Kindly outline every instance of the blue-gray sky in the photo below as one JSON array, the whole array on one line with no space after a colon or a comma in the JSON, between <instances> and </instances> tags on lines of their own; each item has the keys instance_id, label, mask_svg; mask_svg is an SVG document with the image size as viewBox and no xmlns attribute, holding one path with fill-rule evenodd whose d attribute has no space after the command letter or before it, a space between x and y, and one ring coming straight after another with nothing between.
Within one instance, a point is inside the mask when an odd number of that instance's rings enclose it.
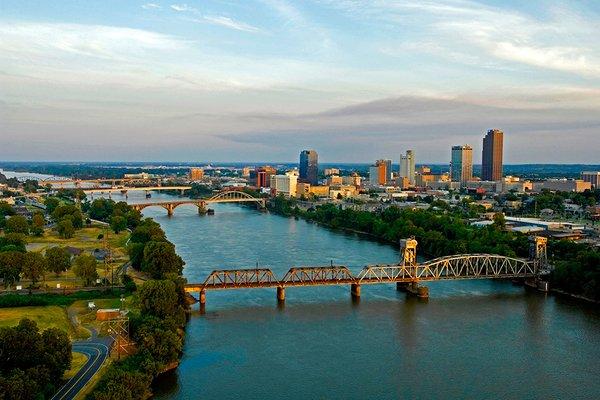
<instances>
[{"instance_id":1,"label":"blue-gray sky","mask_svg":"<svg viewBox=\"0 0 600 400\"><path fill-rule=\"evenodd\" d=\"M396 158L407 149L415 149L418 162L448 162L452 144L471 144L479 161L483 134L489 127L505 130L505 160L509 163L545 162L550 163L600 162L600 2L589 1L333 0L212 0L179 2L156 0L151 2L114 0L59 1L1 0L0 5L0 160L134 160L225 161L296 160L301 148L316 148L323 162L367 162L379 158Z\"/></svg>"}]
</instances>

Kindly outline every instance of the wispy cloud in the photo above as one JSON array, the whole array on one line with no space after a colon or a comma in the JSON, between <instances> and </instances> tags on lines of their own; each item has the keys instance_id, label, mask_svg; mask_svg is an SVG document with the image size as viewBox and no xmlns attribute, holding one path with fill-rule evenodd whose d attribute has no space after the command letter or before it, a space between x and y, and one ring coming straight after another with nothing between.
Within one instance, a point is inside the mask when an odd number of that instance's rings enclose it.
<instances>
[{"instance_id":1,"label":"wispy cloud","mask_svg":"<svg viewBox=\"0 0 600 400\"><path fill-rule=\"evenodd\" d=\"M159 4L153 3L146 3L141 6L142 8L147 10L156 9L160 9L162 8Z\"/></svg>"},{"instance_id":2,"label":"wispy cloud","mask_svg":"<svg viewBox=\"0 0 600 400\"><path fill-rule=\"evenodd\" d=\"M373 24L378 21L385 23L380 29L390 28L391 32L390 43L379 46L387 55L391 49L410 43L416 52L420 46L426 52L433 40L438 55L448 54L452 58L470 65L489 66L491 60L572 73L600 77L600 49L595 42L600 35L600 25L570 9L550 7L542 15L530 15L511 9L491 6L468 0L436 0L425 2L401 0L390 2L377 1L325 0L328 4L360 22ZM416 39L408 41L395 33L397 27L422 32Z\"/></svg>"},{"instance_id":3,"label":"wispy cloud","mask_svg":"<svg viewBox=\"0 0 600 400\"><path fill-rule=\"evenodd\" d=\"M188 12L199 13L199 10L184 3L185 4L174 4L170 5L170 8L178 12Z\"/></svg>"},{"instance_id":4,"label":"wispy cloud","mask_svg":"<svg viewBox=\"0 0 600 400\"><path fill-rule=\"evenodd\" d=\"M242 22L236 21L228 17L222 16L204 16L203 19L208 22L217 25L219 25L236 30L244 31L249 32L258 32L261 30L256 27Z\"/></svg>"}]
</instances>

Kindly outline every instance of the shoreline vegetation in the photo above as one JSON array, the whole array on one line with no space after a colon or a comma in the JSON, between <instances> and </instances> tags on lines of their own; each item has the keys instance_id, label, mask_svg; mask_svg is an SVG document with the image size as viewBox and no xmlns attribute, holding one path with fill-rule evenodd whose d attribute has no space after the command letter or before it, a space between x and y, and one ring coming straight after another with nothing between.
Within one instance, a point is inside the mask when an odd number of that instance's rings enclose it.
<instances>
[{"instance_id":1,"label":"shoreline vegetation","mask_svg":"<svg viewBox=\"0 0 600 400\"><path fill-rule=\"evenodd\" d=\"M28 285L32 293L7 293L0 296L0 306L7 318L7 324L17 326L0 328L0 351L9 333L18 330L38 331L36 323L25 317L35 318L44 330L43 335L62 332L66 339L62 350L70 355L50 385L36 385L37 374L44 365L33 360L27 395L13 382L22 372L18 369L0 370L0 388L6 398L50 398L61 381L62 374L71 367L71 338L81 337L76 328L87 329L71 320L82 316L90 328L102 335L108 334L96 319L95 313L87 310L87 301L93 300L102 306L126 308L130 326L128 352L102 367L102 375L86 388L85 398L98 400L113 399L144 399L152 396L151 387L153 379L163 372L177 367L182 351L188 307L182 274L184 263L158 223L149 218L142 219L141 213L125 203L101 198L91 202L85 201L79 207L73 203L78 191L72 191L67 198L48 197L45 201L45 216L40 212L39 224L17 215L7 203L0 203L4 232L0 237L0 274L4 285L10 287L17 284ZM62 277L61 285L76 281L82 283L63 293L54 293L56 289L38 294L40 283L46 284L46 273L54 284ZM118 260L119 264L127 260L114 278L122 281L113 288L114 280L110 273L106 274L103 267ZM114 252L104 248L108 261L102 264L93 256L102 244L111 243ZM68 317L55 322L42 317L47 309ZM91 223L92 219L108 224L107 230L101 232ZM46 217L52 228L33 230L38 226L44 226ZM83 247L74 255L68 252L74 246ZM128 267L133 279L126 272Z\"/></svg>"},{"instance_id":2,"label":"shoreline vegetation","mask_svg":"<svg viewBox=\"0 0 600 400\"><path fill-rule=\"evenodd\" d=\"M431 258L463 253L490 253L514 257L528 258L529 250L528 236L524 234L504 230L504 220L498 216L492 225L482 228L470 227L462 210L413 210L391 207L379 213L346 209L342 210L337 205L329 204L318 206L314 209L303 210L298 207L296 200L279 196L268 202L268 209L277 214L288 217L297 217L328 228L363 235L367 238L394 245L398 243L399 239L414 236L419 244L419 252ZM551 292L594 303L600 302L600 253L587 245L564 240L550 240L548 249L549 261L555 268L550 276Z\"/></svg>"}]
</instances>

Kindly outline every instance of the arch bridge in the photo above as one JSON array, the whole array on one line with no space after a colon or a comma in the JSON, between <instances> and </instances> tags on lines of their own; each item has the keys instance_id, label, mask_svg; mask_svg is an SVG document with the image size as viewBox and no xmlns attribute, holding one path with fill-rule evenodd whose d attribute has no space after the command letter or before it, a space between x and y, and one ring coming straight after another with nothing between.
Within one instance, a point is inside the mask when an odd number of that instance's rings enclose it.
<instances>
[{"instance_id":1,"label":"arch bridge","mask_svg":"<svg viewBox=\"0 0 600 400\"><path fill-rule=\"evenodd\" d=\"M404 239L400 241L402 259L399 264L368 265L361 269L355 276L348 267L336 265L312 267L293 267L279 280L269 268L225 270L215 270L201 283L185 284L185 290L189 293L198 293L201 306L205 304L207 291L212 290L234 289L277 288L277 301L285 301L285 287L336 285L349 285L353 299L360 297L361 285L370 284L396 283L396 288L421 297L429 297L428 287L420 286L421 282L444 280L487 279L521 279L539 285L544 275L549 273L546 252L547 238L534 236L530 238L531 250L529 260L492 254L462 254L442 257L421 263L417 263L416 253L417 241L413 239Z\"/></svg>"},{"instance_id":2,"label":"arch bridge","mask_svg":"<svg viewBox=\"0 0 600 400\"><path fill-rule=\"evenodd\" d=\"M148 207L159 206L167 210L168 215L172 216L176 208L181 205L194 205L198 207L198 213L203 214L207 212L207 205L214 203L255 203L260 209L264 209L266 206L266 202L264 198L257 198L245 192L233 190L220 192L207 199L198 199L182 200L158 202L151 202L136 204L131 204L132 208L140 211Z\"/></svg>"}]
</instances>

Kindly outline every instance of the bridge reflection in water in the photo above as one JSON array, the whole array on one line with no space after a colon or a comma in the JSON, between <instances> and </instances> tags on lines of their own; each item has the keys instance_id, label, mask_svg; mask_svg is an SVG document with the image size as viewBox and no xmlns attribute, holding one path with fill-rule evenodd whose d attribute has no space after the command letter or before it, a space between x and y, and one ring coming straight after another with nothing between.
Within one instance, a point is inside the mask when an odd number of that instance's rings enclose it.
<instances>
[{"instance_id":1,"label":"bridge reflection in water","mask_svg":"<svg viewBox=\"0 0 600 400\"><path fill-rule=\"evenodd\" d=\"M543 286L542 277L549 272L546 251L547 239L543 237L531 236L530 241L531 250L529 259L523 259L491 254L464 254L441 257L422 263L417 263L416 251L417 241L413 238L400 240L401 260L400 264L382 265L367 265L356 276L345 266L332 265L323 267L295 267L290 269L282 279L277 279L271 270L267 268L224 270L214 270L203 283L191 283L185 285L185 292L198 294L198 300L202 307L206 301L206 291L212 290L265 288L277 288L277 299L282 303L285 299L285 287L336 285L350 285L351 295L355 298L359 297L362 284L397 283L397 290L405 290L420 297L429 297L428 287L419 286L420 282L443 280L482 279L516 279L527 280L539 287Z\"/></svg>"}]
</instances>

